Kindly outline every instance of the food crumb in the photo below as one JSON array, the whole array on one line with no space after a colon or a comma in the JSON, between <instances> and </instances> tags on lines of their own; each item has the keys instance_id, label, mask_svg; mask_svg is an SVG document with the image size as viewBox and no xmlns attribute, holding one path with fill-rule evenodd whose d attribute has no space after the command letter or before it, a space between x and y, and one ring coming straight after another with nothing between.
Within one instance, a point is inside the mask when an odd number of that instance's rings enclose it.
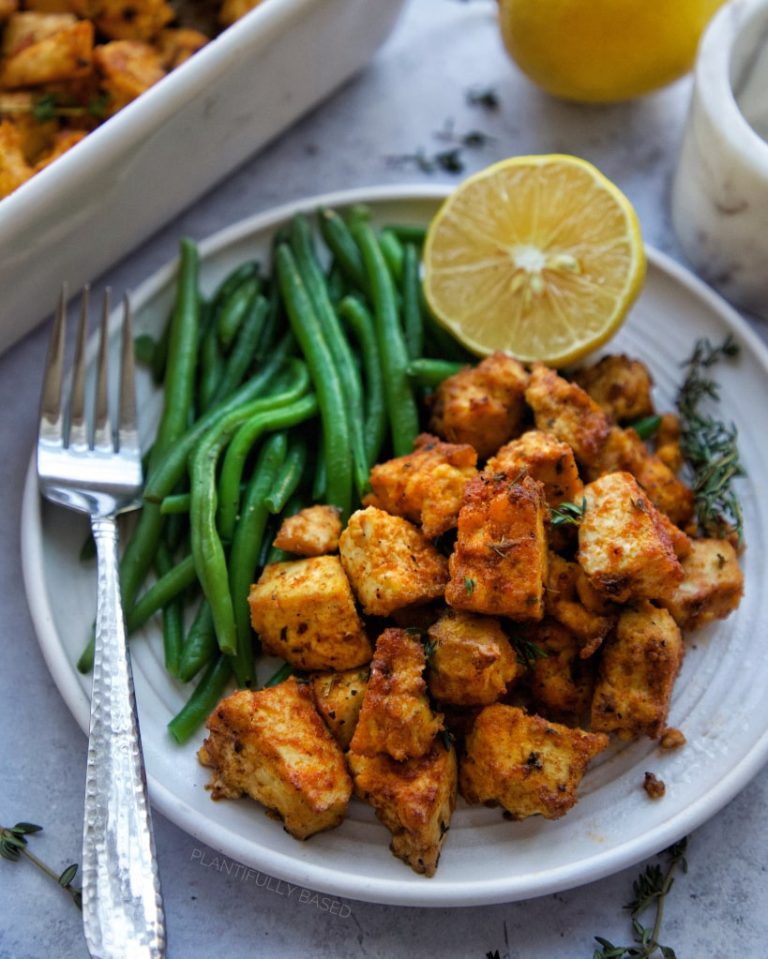
<instances>
[{"instance_id":1,"label":"food crumb","mask_svg":"<svg viewBox=\"0 0 768 959\"><path fill-rule=\"evenodd\" d=\"M657 777L651 772L645 771L643 786L650 799L657 799L661 798L665 795L666 787L664 782Z\"/></svg>"},{"instance_id":2,"label":"food crumb","mask_svg":"<svg viewBox=\"0 0 768 959\"><path fill-rule=\"evenodd\" d=\"M667 750L677 749L685 745L687 741L685 736L681 730L673 727L668 727L663 732L659 743L661 748Z\"/></svg>"}]
</instances>

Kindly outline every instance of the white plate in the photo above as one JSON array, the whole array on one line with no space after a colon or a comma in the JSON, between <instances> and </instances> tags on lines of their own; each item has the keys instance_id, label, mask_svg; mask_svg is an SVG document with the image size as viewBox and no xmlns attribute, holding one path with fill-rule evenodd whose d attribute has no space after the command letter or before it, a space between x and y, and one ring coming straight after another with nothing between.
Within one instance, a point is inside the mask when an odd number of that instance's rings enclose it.
<instances>
[{"instance_id":1,"label":"white plate","mask_svg":"<svg viewBox=\"0 0 768 959\"><path fill-rule=\"evenodd\" d=\"M694 635L674 694L670 723L683 729L689 742L682 750L664 753L646 739L611 752L593 765L582 784L580 801L568 815L555 823L533 818L519 824L503 820L498 810L458 806L435 878L418 877L388 851L389 836L366 805L353 801L343 826L302 843L293 840L251 800L212 802L204 788L208 776L194 758L203 734L181 749L167 735L164 726L185 700L186 691L168 678L161 665L160 637L154 628L132 640L133 662L151 796L155 806L180 827L233 859L288 881L343 896L374 902L427 906L470 905L527 898L592 881L643 859L683 836L718 811L753 777L768 757L768 713L763 694L768 681L768 592L760 581L768 531L768 505L759 490L768 471L768 446L762 440L762 421L768 402L768 352L739 316L705 286L661 254L650 250L647 284L626 325L609 347L646 360L654 373L658 408L671 410L683 360L699 335L718 340L731 331L743 347L740 360L715 368L722 388L722 412L740 428L742 457L750 475L739 484L749 547L745 554L746 596L736 615ZM92 621L95 591L93 571L77 562L84 528L73 514L40 502L31 463L22 514L22 551L27 595L43 653L63 697L85 731L88 721L88 680L73 667ZM235 264L257 251L268 252L271 232L297 210L367 201L380 222L424 222L434 211L444 191L418 188L359 191L317 198L241 222L202 244L204 286L207 291ZM153 330L166 317L172 300L174 263L148 280L133 297L139 326ZM645 770L653 771L668 785L665 798L651 802L641 787ZM141 381L145 427L151 427L149 384Z\"/></svg>"}]
</instances>

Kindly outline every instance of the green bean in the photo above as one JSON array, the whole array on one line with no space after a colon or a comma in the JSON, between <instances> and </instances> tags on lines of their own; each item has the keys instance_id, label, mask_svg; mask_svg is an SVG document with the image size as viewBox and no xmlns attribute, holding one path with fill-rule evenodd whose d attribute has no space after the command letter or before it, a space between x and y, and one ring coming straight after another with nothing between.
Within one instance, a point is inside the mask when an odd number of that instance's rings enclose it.
<instances>
[{"instance_id":1,"label":"green bean","mask_svg":"<svg viewBox=\"0 0 768 959\"><path fill-rule=\"evenodd\" d=\"M407 372L409 377L419 385L432 388L438 386L447 378L466 368L466 364L428 358L413 359L408 365Z\"/></svg>"},{"instance_id":2,"label":"green bean","mask_svg":"<svg viewBox=\"0 0 768 959\"><path fill-rule=\"evenodd\" d=\"M352 286L364 293L368 292L369 287L365 269L360 252L347 225L341 216L333 210L325 208L319 211L318 218L321 233L327 245L332 252L340 270Z\"/></svg>"},{"instance_id":3,"label":"green bean","mask_svg":"<svg viewBox=\"0 0 768 959\"><path fill-rule=\"evenodd\" d=\"M235 341L211 400L211 405L215 406L224 400L239 386L253 361L269 309L269 304L264 297L257 295L250 301L248 313L243 320Z\"/></svg>"},{"instance_id":4,"label":"green bean","mask_svg":"<svg viewBox=\"0 0 768 959\"><path fill-rule=\"evenodd\" d=\"M201 724L213 710L223 695L231 675L231 665L226 656L221 656L211 664L188 701L182 709L168 724L169 732L179 745L187 742Z\"/></svg>"},{"instance_id":5,"label":"green bean","mask_svg":"<svg viewBox=\"0 0 768 959\"><path fill-rule=\"evenodd\" d=\"M229 348L234 341L240 327L251 310L255 299L259 293L261 282L258 277L251 277L238 286L228 298L224 300L216 318L218 336L225 349Z\"/></svg>"},{"instance_id":6,"label":"green bean","mask_svg":"<svg viewBox=\"0 0 768 959\"><path fill-rule=\"evenodd\" d=\"M424 340L424 326L421 305L422 290L419 272L420 266L420 259L418 250L415 245L409 243L404 246L402 277L402 303L404 334L409 355L412 360L422 356Z\"/></svg>"},{"instance_id":7,"label":"green bean","mask_svg":"<svg viewBox=\"0 0 768 959\"><path fill-rule=\"evenodd\" d=\"M293 516L308 505L306 497L300 493L294 493L280 516L278 517L279 521L277 527L271 540L275 539L283 520ZM294 554L288 552L273 545L270 540L268 546L259 562L262 566L285 561L294 558Z\"/></svg>"},{"instance_id":8,"label":"green bean","mask_svg":"<svg viewBox=\"0 0 768 959\"><path fill-rule=\"evenodd\" d=\"M365 306L356 297L345 297L339 307L339 314L351 327L359 344L363 360L366 389L366 407L364 435L367 460L369 469L377 462L386 435L387 421L383 377L373 319Z\"/></svg>"},{"instance_id":9,"label":"green bean","mask_svg":"<svg viewBox=\"0 0 768 959\"><path fill-rule=\"evenodd\" d=\"M265 497L265 503L268 510L273 515L281 512L301 481L304 472L307 459L307 447L306 442L302 436L292 437L280 475L275 478L271 489Z\"/></svg>"},{"instance_id":10,"label":"green bean","mask_svg":"<svg viewBox=\"0 0 768 959\"><path fill-rule=\"evenodd\" d=\"M269 410L277 410L298 400L306 391L309 385L309 377L305 363L297 359L288 361L295 375L291 386L283 392L253 403L230 414L217 428L227 436L223 445L229 444L222 466L219 484L218 526L223 540L230 540L234 531L240 499L240 487L246 460L254 444L263 432L262 419L257 415Z\"/></svg>"},{"instance_id":11,"label":"green bean","mask_svg":"<svg viewBox=\"0 0 768 959\"><path fill-rule=\"evenodd\" d=\"M264 684L263 688L270 688L278 685L288 679L294 672L293 666L288 663L284 663Z\"/></svg>"},{"instance_id":12,"label":"green bean","mask_svg":"<svg viewBox=\"0 0 768 959\"><path fill-rule=\"evenodd\" d=\"M183 638L183 608L179 596L168 602L162 609L162 622L164 661L166 670L173 676L178 676ZM170 552L163 542L158 548L155 564L159 578L165 575L174 567Z\"/></svg>"},{"instance_id":13,"label":"green bean","mask_svg":"<svg viewBox=\"0 0 768 959\"><path fill-rule=\"evenodd\" d=\"M216 527L217 500L215 478L218 457L244 415L242 411L237 411L202 439L191 459L192 479L190 512L191 542L196 571L206 597L211 605L217 638L221 651L232 656L237 652L234 614L229 590L227 568L223 546ZM288 428L316 414L317 403L313 394L309 394L291 405L247 416L253 429L253 441L264 431Z\"/></svg>"},{"instance_id":14,"label":"green bean","mask_svg":"<svg viewBox=\"0 0 768 959\"><path fill-rule=\"evenodd\" d=\"M167 361L170 332L172 321L172 316L165 324L162 332L157 341L151 364L152 381L157 385L161 384L164 380Z\"/></svg>"},{"instance_id":15,"label":"green bean","mask_svg":"<svg viewBox=\"0 0 768 959\"><path fill-rule=\"evenodd\" d=\"M134 354L136 362L144 366L151 367L153 357L157 348L157 344L153 337L148 334L142 334L134 337Z\"/></svg>"},{"instance_id":16,"label":"green bean","mask_svg":"<svg viewBox=\"0 0 768 959\"><path fill-rule=\"evenodd\" d=\"M285 460L288 444L285 432L275 432L264 443L257 461L252 478L247 487L239 520L235 529L229 559L229 587L233 606L237 641L237 653L232 663L240 686L251 685L253 680L253 631L251 627L248 600L249 588L254 579L265 528L269 514L265 501Z\"/></svg>"},{"instance_id":17,"label":"green bean","mask_svg":"<svg viewBox=\"0 0 768 959\"><path fill-rule=\"evenodd\" d=\"M339 376L346 403L343 413L347 416L353 464L353 474L356 490L360 496L366 488L368 473L363 432L363 396L359 373L351 350L329 296L324 276L316 259L312 246L311 232L307 219L300 215L293 218L291 225L291 245L299 274L302 279Z\"/></svg>"},{"instance_id":18,"label":"green bean","mask_svg":"<svg viewBox=\"0 0 768 959\"><path fill-rule=\"evenodd\" d=\"M344 394L339 376L303 282L297 271L296 263L289 247L283 243L276 249L276 267L282 293L292 328L308 364L311 378L316 390L322 421L324 440L323 446L327 477L327 501L340 508L344 519L350 515L352 495L352 472L350 460L350 439L348 422L344 414Z\"/></svg>"},{"instance_id":19,"label":"green bean","mask_svg":"<svg viewBox=\"0 0 768 959\"><path fill-rule=\"evenodd\" d=\"M318 440L318 448L311 494L313 502L321 502L325 501L327 493L327 472L323 438L321 434Z\"/></svg>"},{"instance_id":20,"label":"green bean","mask_svg":"<svg viewBox=\"0 0 768 959\"><path fill-rule=\"evenodd\" d=\"M178 674L178 678L183 682L188 682L205 666L212 660L218 651L218 646L216 641L210 605L204 597L200 603L194 619L188 631L182 650Z\"/></svg>"},{"instance_id":21,"label":"green bean","mask_svg":"<svg viewBox=\"0 0 768 959\"><path fill-rule=\"evenodd\" d=\"M160 504L160 511L162 515L173 515L189 513L190 493L184 493L174 494L164 497Z\"/></svg>"},{"instance_id":22,"label":"green bean","mask_svg":"<svg viewBox=\"0 0 768 959\"><path fill-rule=\"evenodd\" d=\"M216 320L210 308L208 318L202 335L200 349L200 374L198 388L200 409L205 410L209 408L213 397L223 374L225 363L224 357L221 351Z\"/></svg>"},{"instance_id":23,"label":"green bean","mask_svg":"<svg viewBox=\"0 0 768 959\"><path fill-rule=\"evenodd\" d=\"M347 210L346 217L347 222L351 230L360 224L366 225L370 222L371 212L369 207L366 204L358 203L353 205Z\"/></svg>"},{"instance_id":24,"label":"green bean","mask_svg":"<svg viewBox=\"0 0 768 959\"><path fill-rule=\"evenodd\" d=\"M338 265L334 263L327 275L326 282L329 298L335 307L347 293L347 284L343 274Z\"/></svg>"},{"instance_id":25,"label":"green bean","mask_svg":"<svg viewBox=\"0 0 768 959\"><path fill-rule=\"evenodd\" d=\"M184 537L188 531L188 517L186 513L176 512L168 516L165 522L161 540L170 550L172 554L177 551ZM180 493L179 496L185 495Z\"/></svg>"},{"instance_id":26,"label":"green bean","mask_svg":"<svg viewBox=\"0 0 768 959\"><path fill-rule=\"evenodd\" d=\"M272 383L279 371L293 342L292 334L288 334L281 339L268 363L225 401L205 413L177 442L166 454L162 461L148 478L144 493L144 503L159 503L173 491L185 472L189 455L203 436L234 411L256 400Z\"/></svg>"},{"instance_id":27,"label":"green bean","mask_svg":"<svg viewBox=\"0 0 768 959\"><path fill-rule=\"evenodd\" d=\"M132 633L139 629L155 613L163 608L176 597L180 595L186 588L194 583L196 578L194 563L191 556L187 556L182 560L176 563L147 590L136 603L126 617L126 628L128 633Z\"/></svg>"},{"instance_id":28,"label":"green bean","mask_svg":"<svg viewBox=\"0 0 768 959\"><path fill-rule=\"evenodd\" d=\"M274 339L278 331L288 324L281 323L281 301L279 287L275 279L270 285L268 300L268 310L261 336L255 355L255 363L259 365L272 354ZM295 342L293 334L289 332L288 335L292 348Z\"/></svg>"},{"instance_id":29,"label":"green bean","mask_svg":"<svg viewBox=\"0 0 768 959\"><path fill-rule=\"evenodd\" d=\"M394 233L385 229L380 232L378 238L380 248L386 262L394 283L398 285L402 282L404 253L402 244Z\"/></svg>"},{"instance_id":30,"label":"green bean","mask_svg":"<svg viewBox=\"0 0 768 959\"><path fill-rule=\"evenodd\" d=\"M216 316L226 300L245 282L257 276L259 272L259 265L257 261L249 260L240 264L224 277L211 298L211 302Z\"/></svg>"},{"instance_id":31,"label":"green bean","mask_svg":"<svg viewBox=\"0 0 768 959\"><path fill-rule=\"evenodd\" d=\"M403 224L387 224L385 229L393 234L404 244L413 244L417 246L422 246L426 240L427 228L419 225Z\"/></svg>"},{"instance_id":32,"label":"green bean","mask_svg":"<svg viewBox=\"0 0 768 959\"><path fill-rule=\"evenodd\" d=\"M370 282L375 316L377 339L384 379L384 387L394 455L401 456L412 451L414 441L419 431L418 409L406 373L408 354L397 310L393 284L375 235L370 225L360 221L354 228L353 233L361 251Z\"/></svg>"}]
</instances>

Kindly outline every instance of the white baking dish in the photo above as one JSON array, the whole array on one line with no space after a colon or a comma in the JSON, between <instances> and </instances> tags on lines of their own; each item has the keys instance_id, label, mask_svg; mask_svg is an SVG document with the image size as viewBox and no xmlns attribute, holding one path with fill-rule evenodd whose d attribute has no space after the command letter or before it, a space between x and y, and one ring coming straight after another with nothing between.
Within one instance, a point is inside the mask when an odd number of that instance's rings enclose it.
<instances>
[{"instance_id":1,"label":"white baking dish","mask_svg":"<svg viewBox=\"0 0 768 959\"><path fill-rule=\"evenodd\" d=\"M406 0L267 0L179 68L0 203L0 353L49 313L65 278L73 290L97 276L363 66L391 31Z\"/></svg>"}]
</instances>

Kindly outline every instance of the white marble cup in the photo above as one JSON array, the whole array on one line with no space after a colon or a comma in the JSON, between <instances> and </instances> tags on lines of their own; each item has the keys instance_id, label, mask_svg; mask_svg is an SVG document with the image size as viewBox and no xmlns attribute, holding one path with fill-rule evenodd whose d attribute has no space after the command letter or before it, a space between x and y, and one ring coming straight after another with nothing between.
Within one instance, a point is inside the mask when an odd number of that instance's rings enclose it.
<instances>
[{"instance_id":1,"label":"white marble cup","mask_svg":"<svg viewBox=\"0 0 768 959\"><path fill-rule=\"evenodd\" d=\"M714 17L702 38L696 62L693 94L682 149L672 188L672 221L683 251L702 277L736 305L768 319L768 0L731 0Z\"/></svg>"}]
</instances>

